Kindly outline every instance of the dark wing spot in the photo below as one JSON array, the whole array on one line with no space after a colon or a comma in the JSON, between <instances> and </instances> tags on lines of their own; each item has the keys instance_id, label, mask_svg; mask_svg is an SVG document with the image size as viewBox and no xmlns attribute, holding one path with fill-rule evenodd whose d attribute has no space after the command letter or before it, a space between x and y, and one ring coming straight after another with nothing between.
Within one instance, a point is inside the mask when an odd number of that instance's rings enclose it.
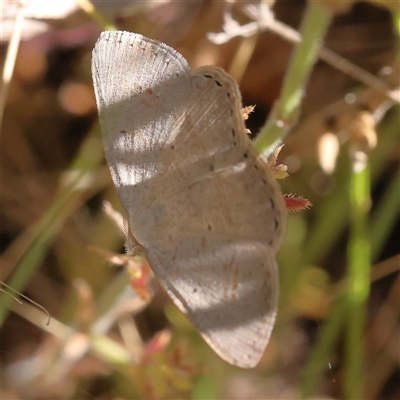
<instances>
[{"instance_id":1,"label":"dark wing spot","mask_svg":"<svg viewBox=\"0 0 400 400\"><path fill-rule=\"evenodd\" d=\"M254 164L254 167L257 171L258 169L258 165L256 164Z\"/></svg>"},{"instance_id":2,"label":"dark wing spot","mask_svg":"<svg viewBox=\"0 0 400 400\"><path fill-rule=\"evenodd\" d=\"M279 224L278 220L275 218L274 221L275 226L275 230L278 228Z\"/></svg>"},{"instance_id":3,"label":"dark wing spot","mask_svg":"<svg viewBox=\"0 0 400 400\"><path fill-rule=\"evenodd\" d=\"M210 232L212 229L211 225L209 223L207 227Z\"/></svg>"},{"instance_id":4,"label":"dark wing spot","mask_svg":"<svg viewBox=\"0 0 400 400\"><path fill-rule=\"evenodd\" d=\"M228 99L230 99L230 93L228 91L227 94Z\"/></svg>"},{"instance_id":5,"label":"dark wing spot","mask_svg":"<svg viewBox=\"0 0 400 400\"><path fill-rule=\"evenodd\" d=\"M172 151L175 147L174 145L171 145L171 146Z\"/></svg>"},{"instance_id":6,"label":"dark wing spot","mask_svg":"<svg viewBox=\"0 0 400 400\"><path fill-rule=\"evenodd\" d=\"M233 138L235 135L235 129L232 128L232 133L231 131Z\"/></svg>"},{"instance_id":7,"label":"dark wing spot","mask_svg":"<svg viewBox=\"0 0 400 400\"><path fill-rule=\"evenodd\" d=\"M212 76L210 75L203 75L204 77L212 79Z\"/></svg>"},{"instance_id":8,"label":"dark wing spot","mask_svg":"<svg viewBox=\"0 0 400 400\"><path fill-rule=\"evenodd\" d=\"M214 165L212 164L210 164L209 169L212 173L214 170Z\"/></svg>"},{"instance_id":9,"label":"dark wing spot","mask_svg":"<svg viewBox=\"0 0 400 400\"><path fill-rule=\"evenodd\" d=\"M196 293L197 292L197 288L194 288L193 291L193 293Z\"/></svg>"},{"instance_id":10,"label":"dark wing spot","mask_svg":"<svg viewBox=\"0 0 400 400\"><path fill-rule=\"evenodd\" d=\"M126 131L125 130L121 130L120 133L122 134L126 134Z\"/></svg>"},{"instance_id":11,"label":"dark wing spot","mask_svg":"<svg viewBox=\"0 0 400 400\"><path fill-rule=\"evenodd\" d=\"M244 153L243 157L247 159L248 159L248 154L246 153Z\"/></svg>"},{"instance_id":12,"label":"dark wing spot","mask_svg":"<svg viewBox=\"0 0 400 400\"><path fill-rule=\"evenodd\" d=\"M215 83L218 85L216 86L222 87L222 85L219 81L215 80Z\"/></svg>"},{"instance_id":13,"label":"dark wing spot","mask_svg":"<svg viewBox=\"0 0 400 400\"><path fill-rule=\"evenodd\" d=\"M275 204L272 198L268 199L270 200L270 205L272 209L275 209Z\"/></svg>"},{"instance_id":14,"label":"dark wing spot","mask_svg":"<svg viewBox=\"0 0 400 400\"><path fill-rule=\"evenodd\" d=\"M265 178L262 178L262 181L266 186L267 182Z\"/></svg>"}]
</instances>

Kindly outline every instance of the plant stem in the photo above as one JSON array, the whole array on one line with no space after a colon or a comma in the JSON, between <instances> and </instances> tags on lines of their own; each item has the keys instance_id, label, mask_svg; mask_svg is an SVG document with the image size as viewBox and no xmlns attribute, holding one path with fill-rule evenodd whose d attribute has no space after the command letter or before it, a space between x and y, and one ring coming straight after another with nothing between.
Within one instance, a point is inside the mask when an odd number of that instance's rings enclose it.
<instances>
[{"instance_id":1,"label":"plant stem","mask_svg":"<svg viewBox=\"0 0 400 400\"><path fill-rule=\"evenodd\" d=\"M60 188L53 202L36 223L30 227L28 233L27 246L13 270L13 273L7 284L17 291L23 291L25 286L46 254L48 250L65 221L84 200L91 192L93 173L97 169L103 158L102 146L100 139L93 139L90 135L75 160L61 178L60 183ZM8 315L11 302L13 300L11 296L6 296L0 295L0 327Z\"/></svg>"},{"instance_id":2,"label":"plant stem","mask_svg":"<svg viewBox=\"0 0 400 400\"><path fill-rule=\"evenodd\" d=\"M111 22L100 12L97 9L90 0L80 0L77 4L81 9L89 15L92 19L98 23L103 30L117 30L117 27Z\"/></svg>"},{"instance_id":3,"label":"plant stem","mask_svg":"<svg viewBox=\"0 0 400 400\"><path fill-rule=\"evenodd\" d=\"M364 332L366 317L366 304L369 293L369 285L371 250L371 245L369 237L368 218L370 206L370 169L368 163L360 170L353 169L350 182L350 207L351 229L347 252L348 266L348 276L350 284L346 298L347 328L346 337L344 395L345 399L359 399L364 398L363 393L364 384L363 380L364 350Z\"/></svg>"},{"instance_id":4,"label":"plant stem","mask_svg":"<svg viewBox=\"0 0 400 400\"><path fill-rule=\"evenodd\" d=\"M372 260L376 260L383 248L393 226L393 225L397 219L400 212L400 167L388 185L386 190L380 201L378 206L373 215L371 222L371 254Z\"/></svg>"},{"instance_id":5,"label":"plant stem","mask_svg":"<svg viewBox=\"0 0 400 400\"><path fill-rule=\"evenodd\" d=\"M323 325L321 330L319 339L311 354L310 360L308 361L306 366L302 375L302 381L301 394L303 399L309 399L314 394L319 383L322 372L325 371L329 364L329 360L343 324L345 320L345 304L343 298L341 298L333 306L328 319ZM335 384L334 380L331 384Z\"/></svg>"},{"instance_id":6,"label":"plant stem","mask_svg":"<svg viewBox=\"0 0 400 400\"><path fill-rule=\"evenodd\" d=\"M264 153L268 155L280 144L289 130L297 121L300 109L300 105L309 76L315 63L318 59L318 50L329 24L331 15L325 7L317 3L311 2L308 7L300 31L302 40L297 46L294 52L284 80L280 98L275 103L266 124L262 129L256 141L255 146L259 153Z\"/></svg>"},{"instance_id":7,"label":"plant stem","mask_svg":"<svg viewBox=\"0 0 400 400\"><path fill-rule=\"evenodd\" d=\"M2 89L0 107L0 125L2 122L9 88L11 80L14 70L15 63L17 55L23 27L24 17L24 5L22 1L18 2L18 6L14 22L14 26L8 47L3 71L2 76Z\"/></svg>"}]
</instances>

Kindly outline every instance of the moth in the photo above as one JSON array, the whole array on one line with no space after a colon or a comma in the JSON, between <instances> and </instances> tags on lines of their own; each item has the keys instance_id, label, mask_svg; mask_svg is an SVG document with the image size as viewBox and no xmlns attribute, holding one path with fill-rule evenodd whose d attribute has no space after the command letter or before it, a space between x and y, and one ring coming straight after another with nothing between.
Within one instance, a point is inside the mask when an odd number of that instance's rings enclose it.
<instances>
[{"instance_id":1,"label":"moth","mask_svg":"<svg viewBox=\"0 0 400 400\"><path fill-rule=\"evenodd\" d=\"M269 340L276 316L279 288L276 255L286 233L286 210L283 197L268 165L258 156L245 132L240 91L234 79L221 68L206 66L192 71L183 56L166 44L130 32L102 32L94 48L92 59L92 72L105 152L113 181L128 218L128 242L130 250L137 254L144 253L154 273L175 304L195 326L212 349L228 363L244 368L251 368L257 365Z\"/></svg>"}]
</instances>

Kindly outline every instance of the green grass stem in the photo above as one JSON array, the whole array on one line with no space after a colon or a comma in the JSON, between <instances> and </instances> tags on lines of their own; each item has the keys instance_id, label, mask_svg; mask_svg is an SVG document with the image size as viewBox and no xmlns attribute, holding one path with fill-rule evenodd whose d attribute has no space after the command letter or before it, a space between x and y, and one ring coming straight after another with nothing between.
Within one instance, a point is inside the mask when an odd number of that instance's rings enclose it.
<instances>
[{"instance_id":1,"label":"green grass stem","mask_svg":"<svg viewBox=\"0 0 400 400\"><path fill-rule=\"evenodd\" d=\"M12 275L7 284L17 291L23 291L27 283L46 254L59 230L65 221L81 203L84 196L91 187L92 179L92 173L103 160L103 154L102 147L99 147L100 141L94 142L93 137L89 137L86 141L79 154L71 166L60 179L60 187L54 201L40 219L30 228L31 232L30 238L26 250L15 267ZM0 309L0 327L7 316L10 305L13 300L11 296L1 294Z\"/></svg>"},{"instance_id":2,"label":"green grass stem","mask_svg":"<svg viewBox=\"0 0 400 400\"><path fill-rule=\"evenodd\" d=\"M364 336L366 317L366 303L369 295L370 283L371 253L371 244L369 236L370 229L368 221L370 206L370 170L369 163L360 171L353 169L350 182L350 237L347 250L348 274L350 285L346 297L346 322L345 361L344 398L351 400L364 398L364 363L365 359L364 348Z\"/></svg>"},{"instance_id":3,"label":"green grass stem","mask_svg":"<svg viewBox=\"0 0 400 400\"><path fill-rule=\"evenodd\" d=\"M296 123L300 110L301 100L303 96L307 82L313 67L318 58L318 50L323 39L331 18L329 11L323 5L312 2L308 6L300 30L302 41L296 46L284 80L280 98L275 103L266 124L262 129L256 141L255 146L258 152L268 154L272 152L282 141L284 137L292 126Z\"/></svg>"}]
</instances>

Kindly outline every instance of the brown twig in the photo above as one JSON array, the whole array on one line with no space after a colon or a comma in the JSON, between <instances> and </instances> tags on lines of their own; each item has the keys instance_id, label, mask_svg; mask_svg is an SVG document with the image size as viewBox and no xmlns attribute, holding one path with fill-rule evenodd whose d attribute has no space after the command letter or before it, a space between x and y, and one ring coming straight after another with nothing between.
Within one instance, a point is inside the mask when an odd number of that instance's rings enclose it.
<instances>
[{"instance_id":1,"label":"brown twig","mask_svg":"<svg viewBox=\"0 0 400 400\"><path fill-rule=\"evenodd\" d=\"M261 31L267 30L275 34L292 43L298 44L301 40L301 36L299 32L287 25L275 19L273 14L267 4L260 4L258 7L259 12L257 14L250 6L244 8L246 13L256 20L244 25L239 25L232 17L228 10L224 16L223 32L219 33L208 33L209 40L217 44L225 43L235 37L242 36L247 37L255 34ZM375 90L395 102L400 103L400 89L393 90L388 86L386 82L378 78L374 75L356 65L325 47L321 46L318 54L320 59L337 69Z\"/></svg>"}]
</instances>

